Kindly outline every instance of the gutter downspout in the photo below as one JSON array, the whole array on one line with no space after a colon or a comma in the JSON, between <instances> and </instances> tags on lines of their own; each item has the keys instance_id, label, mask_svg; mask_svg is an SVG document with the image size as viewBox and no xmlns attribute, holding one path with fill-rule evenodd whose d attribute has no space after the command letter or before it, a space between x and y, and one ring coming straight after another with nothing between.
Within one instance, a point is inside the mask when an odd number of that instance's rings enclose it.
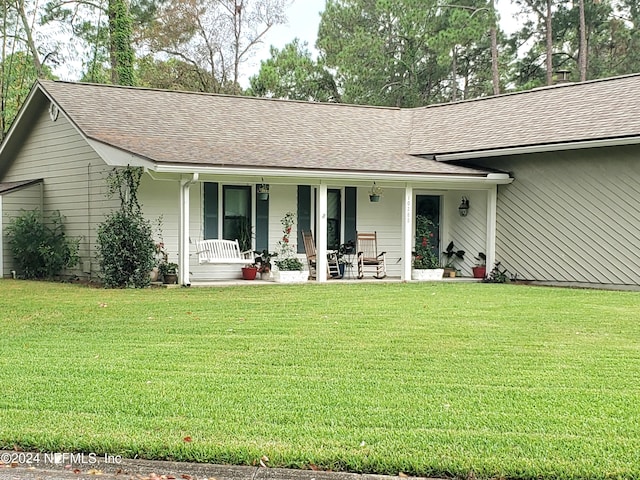
<instances>
[{"instance_id":1,"label":"gutter downspout","mask_svg":"<svg viewBox=\"0 0 640 480\"><path fill-rule=\"evenodd\" d=\"M189 244L190 216L190 189L191 185L197 182L199 177L199 173L193 173L190 179L181 179L180 184L180 199L179 220L178 243L178 284L185 286L190 286L189 261Z\"/></svg>"}]
</instances>

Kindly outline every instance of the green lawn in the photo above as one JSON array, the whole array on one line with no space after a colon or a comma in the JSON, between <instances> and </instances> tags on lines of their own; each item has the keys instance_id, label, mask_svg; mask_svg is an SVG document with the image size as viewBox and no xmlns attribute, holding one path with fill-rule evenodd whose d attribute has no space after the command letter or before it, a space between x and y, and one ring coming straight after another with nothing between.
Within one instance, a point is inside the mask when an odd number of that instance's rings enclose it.
<instances>
[{"instance_id":1,"label":"green lawn","mask_svg":"<svg viewBox=\"0 0 640 480\"><path fill-rule=\"evenodd\" d=\"M275 466L399 474L488 478L565 479L640 478L640 294L488 284L340 284L289 286L254 286L204 289L102 290L71 285L0 280L0 448L20 447L49 452L80 452L221 463L254 464L265 454Z\"/></svg>"}]
</instances>

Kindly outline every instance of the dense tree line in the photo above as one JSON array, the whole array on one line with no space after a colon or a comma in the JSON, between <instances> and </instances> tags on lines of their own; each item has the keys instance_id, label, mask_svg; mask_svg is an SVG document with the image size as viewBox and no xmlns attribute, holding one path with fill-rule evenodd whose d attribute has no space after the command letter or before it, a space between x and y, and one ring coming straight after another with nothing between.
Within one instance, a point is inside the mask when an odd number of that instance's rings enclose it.
<instances>
[{"instance_id":1,"label":"dense tree line","mask_svg":"<svg viewBox=\"0 0 640 480\"><path fill-rule=\"evenodd\" d=\"M321 15L315 54L296 38L281 49L273 48L246 90L241 87L240 68L273 26L286 23L285 10L291 0L51 0L42 5L34 0L0 0L2 43L0 55L0 140L7 129L36 77L51 77L55 61L63 64L72 58L83 60L77 78L83 81L321 101L398 106L413 106L460 100L553 84L555 71L566 70L574 82L640 71L640 2L633 0L513 0L522 13L520 28L509 36L500 28L499 3L509 0L328 0Z\"/></svg>"}]
</instances>

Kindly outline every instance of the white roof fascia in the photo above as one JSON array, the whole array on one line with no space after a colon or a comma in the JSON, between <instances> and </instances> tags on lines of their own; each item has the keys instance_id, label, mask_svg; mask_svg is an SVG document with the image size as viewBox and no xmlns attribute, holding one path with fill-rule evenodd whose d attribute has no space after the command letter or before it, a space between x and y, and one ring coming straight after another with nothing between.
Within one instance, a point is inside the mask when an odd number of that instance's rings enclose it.
<instances>
[{"instance_id":1,"label":"white roof fascia","mask_svg":"<svg viewBox=\"0 0 640 480\"><path fill-rule=\"evenodd\" d=\"M17 115L14 119L0 146L0 156L3 150L11 143L10 140L13 135L13 131L17 130L18 126L21 122L21 120L24 115L28 105L38 91L42 91L38 83L34 88L32 88L29 94L22 104L21 108L19 110Z\"/></svg>"},{"instance_id":2,"label":"white roof fascia","mask_svg":"<svg viewBox=\"0 0 640 480\"><path fill-rule=\"evenodd\" d=\"M588 148L593 148L619 146L636 144L640 144L640 136L610 139L588 140L564 143L560 143L519 147L511 147L489 150L480 150L448 154L435 155L436 160L444 162L469 159L511 155L525 154Z\"/></svg>"},{"instance_id":3,"label":"white roof fascia","mask_svg":"<svg viewBox=\"0 0 640 480\"><path fill-rule=\"evenodd\" d=\"M158 173L190 174L196 172L203 175L225 175L271 177L323 179L362 181L370 182L375 181L418 182L422 184L428 182L441 184L445 183L468 184L472 183L495 184L508 184L514 180L505 173L489 173L485 176L479 176L447 174L393 173L361 171L313 170L275 168L256 168L242 167L238 168L224 167L185 166L169 165L156 165L152 170Z\"/></svg>"},{"instance_id":4,"label":"white roof fascia","mask_svg":"<svg viewBox=\"0 0 640 480\"><path fill-rule=\"evenodd\" d=\"M152 161L101 142L85 137L86 140L91 147L105 162L108 166L120 166L125 167L129 165L134 166L144 167L152 170L155 164Z\"/></svg>"}]
</instances>

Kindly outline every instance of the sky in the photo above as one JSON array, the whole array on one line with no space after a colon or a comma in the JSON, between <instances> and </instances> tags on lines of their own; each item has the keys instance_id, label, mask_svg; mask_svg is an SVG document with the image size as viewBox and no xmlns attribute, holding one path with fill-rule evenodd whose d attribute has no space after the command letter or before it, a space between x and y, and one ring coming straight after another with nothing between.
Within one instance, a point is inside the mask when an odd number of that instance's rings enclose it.
<instances>
[{"instance_id":1,"label":"sky","mask_svg":"<svg viewBox=\"0 0 640 480\"><path fill-rule=\"evenodd\" d=\"M258 73L260 66L260 61L270 58L269 50L272 45L279 49L283 48L286 44L291 42L294 38L298 38L303 42L307 42L309 48L313 53L315 44L320 20L320 14L325 8L326 0L294 0L292 4L288 7L286 12L288 20L287 24L275 26L265 35L263 43L254 56L243 67L243 87L248 86L248 77L252 76Z\"/></svg>"}]
</instances>

